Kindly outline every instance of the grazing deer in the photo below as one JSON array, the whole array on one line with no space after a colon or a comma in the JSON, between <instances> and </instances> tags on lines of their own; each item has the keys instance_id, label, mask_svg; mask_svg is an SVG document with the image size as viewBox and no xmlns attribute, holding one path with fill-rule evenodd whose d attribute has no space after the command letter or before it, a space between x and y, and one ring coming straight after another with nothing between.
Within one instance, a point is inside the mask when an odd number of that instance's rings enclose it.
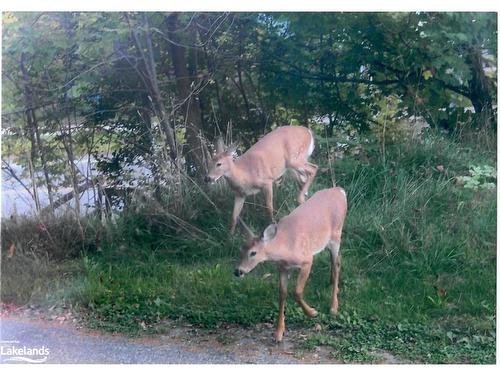
<instances>
[{"instance_id":1,"label":"grazing deer","mask_svg":"<svg viewBox=\"0 0 500 375\"><path fill-rule=\"evenodd\" d=\"M231 222L231 235L233 232L247 196L255 194L262 190L265 196L266 207L273 222L273 182L280 178L286 170L290 170L301 186L297 199L299 204L304 202L309 188L317 172L317 166L307 161L314 149L314 141L312 133L309 129L299 126L284 126L276 129L266 135L255 144L245 153L236 159L236 143L225 149L222 140L218 141L215 155L212 160L209 171L204 181L215 183L220 177L224 176L235 193L235 199Z\"/></svg>"},{"instance_id":2,"label":"grazing deer","mask_svg":"<svg viewBox=\"0 0 500 375\"><path fill-rule=\"evenodd\" d=\"M342 230L347 207L346 194L342 188L337 187L319 191L276 224L272 223L264 231L260 238L256 237L240 218L239 223L246 241L242 249L240 262L235 271L235 276L241 277L248 273L260 263L266 261L276 262L279 267L279 317L275 337L278 342L282 340L285 328L285 319L284 312L287 293L288 273L290 269L299 268L299 273L295 290L295 298L307 316L312 317L317 316L317 311L306 303L303 298L304 287L308 279L313 261L313 256L328 247L331 254L331 271L332 293L330 313L336 315L338 308L338 284L341 265L340 243Z\"/></svg>"}]
</instances>

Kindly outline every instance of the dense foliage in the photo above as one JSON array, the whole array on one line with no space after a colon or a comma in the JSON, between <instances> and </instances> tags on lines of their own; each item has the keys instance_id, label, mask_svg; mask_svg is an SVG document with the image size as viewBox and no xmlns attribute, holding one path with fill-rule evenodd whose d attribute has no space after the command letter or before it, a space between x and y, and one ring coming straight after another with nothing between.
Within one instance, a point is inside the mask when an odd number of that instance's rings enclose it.
<instances>
[{"instance_id":1,"label":"dense foliage","mask_svg":"<svg viewBox=\"0 0 500 375\"><path fill-rule=\"evenodd\" d=\"M34 168L32 181L47 188L51 204L57 205L57 178L64 177L63 184L76 190L97 184L95 173L107 176L106 192L112 199L120 195L116 188L143 182L123 175L129 166L139 165L151 172L148 180L153 190L177 172L198 175L205 169L214 137L220 134L241 139L246 146L273 126L291 123L308 124L315 119L325 125L317 130L324 135L336 127L363 130L393 127L405 119L423 118L431 126L454 130L467 126L496 126L496 15L492 13L418 13L85 13L5 13L3 19L3 94L4 170L12 156L28 170ZM98 162L99 172L80 171L75 165L75 158L90 155Z\"/></svg>"}]
</instances>

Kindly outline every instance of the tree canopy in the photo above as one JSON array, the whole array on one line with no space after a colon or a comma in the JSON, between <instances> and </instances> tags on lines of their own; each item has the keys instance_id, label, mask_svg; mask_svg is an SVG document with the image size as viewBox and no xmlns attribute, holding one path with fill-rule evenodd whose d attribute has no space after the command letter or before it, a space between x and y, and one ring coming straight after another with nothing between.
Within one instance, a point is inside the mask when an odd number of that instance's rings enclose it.
<instances>
[{"instance_id":1,"label":"tree canopy","mask_svg":"<svg viewBox=\"0 0 500 375\"><path fill-rule=\"evenodd\" d=\"M482 124L496 128L497 18L495 13L176 13L96 13L92 12L40 13L7 13L3 16L3 100L4 168L8 157L15 156L21 164L43 172L42 184L47 186L52 203L55 176L62 174L75 191L90 177L77 169L76 156L90 155L99 161L99 170L118 185L124 185L124 166L143 165L148 169L157 184L167 181L172 167L194 176L204 173L215 136L231 134L248 145L274 125L319 123L329 135L334 127L352 127L364 132L380 122L380 114L390 108L390 121L422 117L432 126L452 130L465 123L473 127Z\"/></svg>"}]
</instances>

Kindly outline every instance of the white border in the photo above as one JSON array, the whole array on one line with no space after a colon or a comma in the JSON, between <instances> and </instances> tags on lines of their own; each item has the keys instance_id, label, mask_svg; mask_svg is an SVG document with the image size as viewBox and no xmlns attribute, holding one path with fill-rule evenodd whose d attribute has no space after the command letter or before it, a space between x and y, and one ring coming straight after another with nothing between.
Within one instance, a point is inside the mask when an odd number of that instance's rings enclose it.
<instances>
[{"instance_id":1,"label":"white border","mask_svg":"<svg viewBox=\"0 0 500 375\"><path fill-rule=\"evenodd\" d=\"M107 11L157 11L161 10L180 11L308 11L444 11L497 11L500 7L500 2L493 0L420 0L416 1L400 0L350 0L346 1L336 0L304 0L300 1L280 0L258 0L254 1L242 0L169 0L109 0L63 1L47 0L43 1L29 0L3 0L0 9L15 11Z\"/></svg>"},{"instance_id":2,"label":"white border","mask_svg":"<svg viewBox=\"0 0 500 375\"><path fill-rule=\"evenodd\" d=\"M334 0L325 1L317 0L298 1L284 0L231 0L186 0L182 1L162 0L88 0L80 2L72 1L1 0L0 11L169 11L336 11L479 11L498 12L500 8L500 0L422 0L416 1L398 0L350 0L346 1ZM483 365L479 366L467 365L303 365L297 366L281 365L203 365L115 365L115 369L124 375L141 373L143 371L154 374L159 373L164 374L181 372L208 373L239 375L254 374L260 372L275 374L283 373L290 374L314 374L323 373L327 374L346 373L351 374L367 371L374 374L400 373L421 375L422 371L434 373L446 371L454 375L468 374L472 371L490 374L498 373L498 365ZM46 365L37 367L35 371L42 374L67 374L75 370L86 372L99 373L111 370L110 365L80 365L76 367L69 365ZM4 365L0 366L4 373L18 373L33 372L34 368L30 365ZM498 283L499 275L497 262L497 312L499 303ZM500 352L497 341L497 362ZM497 211L497 233L499 216ZM497 235L497 252L499 240ZM497 188L498 197L500 197L500 192ZM497 338L499 330L497 323Z\"/></svg>"}]
</instances>

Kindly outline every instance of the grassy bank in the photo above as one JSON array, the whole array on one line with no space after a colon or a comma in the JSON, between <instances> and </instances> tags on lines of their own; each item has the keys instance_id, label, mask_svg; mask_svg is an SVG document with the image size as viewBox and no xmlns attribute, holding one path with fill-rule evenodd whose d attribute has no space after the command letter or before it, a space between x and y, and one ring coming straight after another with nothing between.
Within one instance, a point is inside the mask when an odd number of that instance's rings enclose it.
<instances>
[{"instance_id":1,"label":"grassy bank","mask_svg":"<svg viewBox=\"0 0 500 375\"><path fill-rule=\"evenodd\" d=\"M369 144L335 161L332 166L326 161L326 143L321 142L313 159L322 166L310 193L331 186L331 176L347 191L349 206L341 248L343 259L340 287L340 314L336 319L329 316L329 255L325 252L316 256L311 276L305 291L305 299L320 312L316 319L306 318L290 294L286 314L288 327L310 327L319 322L324 329L320 332L309 336L303 345L306 350L320 344L331 347L332 355L339 360L369 362L374 360L373 352L388 351L408 361L440 363L445 362L495 363L496 291L496 189L491 189L492 178L484 166L496 167L496 151L458 142L441 135L431 135L418 142L388 146L382 156L377 146ZM82 308L92 326L132 334L153 327L164 318L178 318L203 327L216 327L223 322L248 326L262 322L274 322L277 315L277 272L273 265L262 265L244 279L236 279L231 273L238 258L240 238L228 238L227 228L233 198L224 187L216 187L202 194L198 187L190 185L175 196L166 194L160 203L145 197L121 214L100 239L100 251L85 251L78 263L78 272L64 297L74 306ZM296 187L286 181L277 188L275 203L280 218L295 208ZM262 196L249 200L243 212L248 222L259 232L266 226ZM2 281L15 280L16 273L6 271L13 258L2 261ZM2 299L6 296L2 286Z\"/></svg>"}]
</instances>

